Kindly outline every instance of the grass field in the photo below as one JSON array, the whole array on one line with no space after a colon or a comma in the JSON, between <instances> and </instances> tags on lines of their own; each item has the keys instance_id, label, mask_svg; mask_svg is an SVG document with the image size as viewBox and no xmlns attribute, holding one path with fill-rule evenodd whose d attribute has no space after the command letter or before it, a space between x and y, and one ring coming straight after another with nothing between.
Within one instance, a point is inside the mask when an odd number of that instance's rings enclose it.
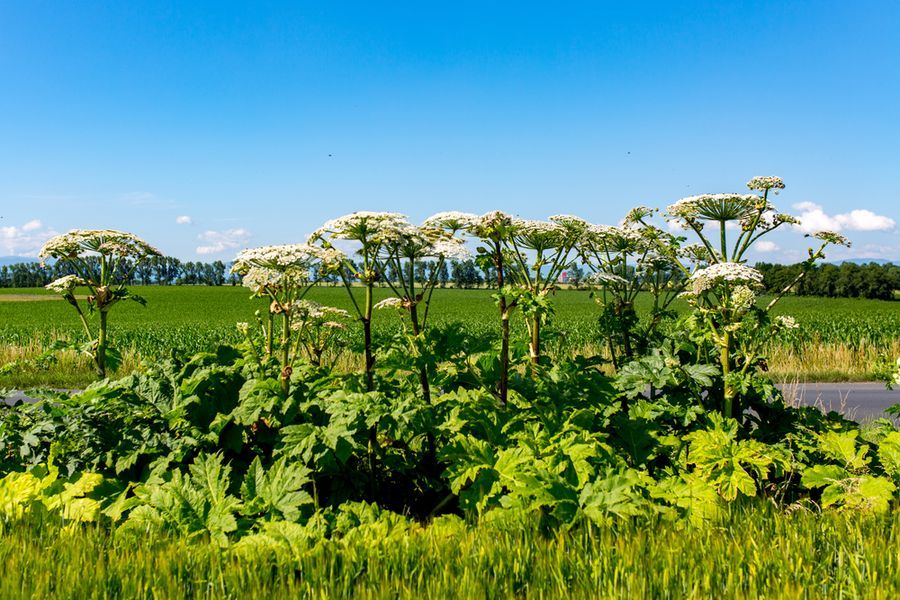
<instances>
[{"instance_id":1,"label":"grass field","mask_svg":"<svg viewBox=\"0 0 900 600\"><path fill-rule=\"evenodd\" d=\"M457 519L397 532L377 528L356 530L341 539L222 550L208 543L172 538L120 538L103 528L89 527L62 532L35 522L0 527L0 595L4 598L292 598L296 597L391 598L763 598L896 598L900 592L900 514L878 517L836 513L782 512L758 503L737 509L718 527L630 523L544 535L529 523L485 523L469 528Z\"/></svg>"},{"instance_id":2,"label":"grass field","mask_svg":"<svg viewBox=\"0 0 900 600\"><path fill-rule=\"evenodd\" d=\"M769 349L773 377L780 380L871 380L877 359L900 356L900 303L868 300L788 297L782 300L776 313L794 315L802 326L791 339ZM244 287L137 287L132 290L149 300L146 308L130 302L116 307L111 317L112 342L125 351L124 371L131 369L141 361L167 354L174 348L191 353L240 339L234 325L238 321L252 321L254 311L265 306L261 300L250 300ZM69 305L42 289L0 289L0 365L36 357L55 339L80 339L79 323ZM564 290L555 294L555 328L559 335L547 346L551 353L598 352L603 350L596 323L598 308L588 292ZM490 290L436 290L431 311L435 322L461 321L472 331L493 335L498 327L495 309ZM0 376L0 387L25 387L35 385L80 386L93 378L87 363L74 355L62 355L59 362L46 368L14 368ZM350 309L344 288L315 288L308 297L323 303ZM376 317L375 330L383 332L399 324L393 313L379 313ZM519 333L524 336L524 323L516 321ZM379 290L378 298L387 297L389 290Z\"/></svg>"}]
</instances>

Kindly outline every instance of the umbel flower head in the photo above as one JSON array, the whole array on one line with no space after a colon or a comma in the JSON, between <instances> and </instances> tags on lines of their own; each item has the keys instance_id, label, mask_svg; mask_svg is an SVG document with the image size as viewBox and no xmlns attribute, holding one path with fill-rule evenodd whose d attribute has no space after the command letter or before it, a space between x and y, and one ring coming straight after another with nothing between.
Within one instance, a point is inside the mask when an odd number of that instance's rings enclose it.
<instances>
[{"instance_id":1,"label":"umbel flower head","mask_svg":"<svg viewBox=\"0 0 900 600\"><path fill-rule=\"evenodd\" d=\"M469 230L479 222L480 216L475 214L456 211L446 211L437 213L426 219L423 223L423 227L432 227L450 230L452 232L465 231Z\"/></svg>"},{"instance_id":2,"label":"umbel flower head","mask_svg":"<svg viewBox=\"0 0 900 600\"><path fill-rule=\"evenodd\" d=\"M541 251L562 246L566 241L565 230L559 223L536 220L513 218L511 230L514 234L514 238L517 244L523 248Z\"/></svg>"},{"instance_id":3,"label":"umbel flower head","mask_svg":"<svg viewBox=\"0 0 900 600\"><path fill-rule=\"evenodd\" d=\"M113 230L73 230L65 234L53 237L44 244L39 253L39 258L73 259L80 256L92 254L101 254L115 256L121 258L142 259L149 256L161 256L161 252L143 240L130 233Z\"/></svg>"},{"instance_id":4,"label":"umbel flower head","mask_svg":"<svg viewBox=\"0 0 900 600\"><path fill-rule=\"evenodd\" d=\"M723 282L743 284L750 286L757 286L761 284L764 276L757 270L744 264L733 262L721 262L696 270L691 276L692 292L698 295L715 287Z\"/></svg>"},{"instance_id":5,"label":"umbel flower head","mask_svg":"<svg viewBox=\"0 0 900 600\"><path fill-rule=\"evenodd\" d=\"M75 275L66 275L50 283L45 286L46 289L63 296L70 296L76 287L87 285L87 282L83 279Z\"/></svg>"},{"instance_id":6,"label":"umbel flower head","mask_svg":"<svg viewBox=\"0 0 900 600\"><path fill-rule=\"evenodd\" d=\"M706 194L687 197L667 207L667 212L673 217L689 222L698 220L725 221L741 220L760 210L771 210L772 207L761 201L760 197L752 194Z\"/></svg>"},{"instance_id":7,"label":"umbel flower head","mask_svg":"<svg viewBox=\"0 0 900 600\"><path fill-rule=\"evenodd\" d=\"M786 188L781 177L773 176L756 176L747 182L747 187L752 190L767 190L772 189L777 190Z\"/></svg>"},{"instance_id":8,"label":"umbel flower head","mask_svg":"<svg viewBox=\"0 0 900 600\"><path fill-rule=\"evenodd\" d=\"M345 319L351 316L346 310L335 307L324 305L313 301L305 300L299 300L294 302L291 308L291 312L294 316L295 320L292 326L296 329L302 328L306 324L319 324L336 319Z\"/></svg>"},{"instance_id":9,"label":"umbel flower head","mask_svg":"<svg viewBox=\"0 0 900 600\"><path fill-rule=\"evenodd\" d=\"M388 212L358 211L329 221L309 236L308 242L327 241L326 237L357 241L365 243L380 243L398 230L409 226L407 219L403 214Z\"/></svg>"},{"instance_id":10,"label":"umbel flower head","mask_svg":"<svg viewBox=\"0 0 900 600\"><path fill-rule=\"evenodd\" d=\"M275 245L243 250L237 255L232 266L232 271L243 274L252 267L264 268L282 272L303 269L307 270L317 263L334 261L339 258L339 251L332 249L328 250L305 244L287 244L285 245Z\"/></svg>"}]
</instances>

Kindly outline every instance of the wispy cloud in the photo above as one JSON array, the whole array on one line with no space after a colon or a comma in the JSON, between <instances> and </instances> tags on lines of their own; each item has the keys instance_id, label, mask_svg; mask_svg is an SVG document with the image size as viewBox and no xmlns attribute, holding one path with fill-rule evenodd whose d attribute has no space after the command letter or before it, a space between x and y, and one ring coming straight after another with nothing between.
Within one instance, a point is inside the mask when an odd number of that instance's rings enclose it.
<instances>
[{"instance_id":1,"label":"wispy cloud","mask_svg":"<svg viewBox=\"0 0 900 600\"><path fill-rule=\"evenodd\" d=\"M20 226L10 226L0 227L0 255L30 256L36 256L46 240L58 234L53 228L45 227L40 220L35 219L27 222Z\"/></svg>"},{"instance_id":2,"label":"wispy cloud","mask_svg":"<svg viewBox=\"0 0 900 600\"><path fill-rule=\"evenodd\" d=\"M186 215L176 216L175 223L179 225L191 225L193 222L192 217Z\"/></svg>"},{"instance_id":3,"label":"wispy cloud","mask_svg":"<svg viewBox=\"0 0 900 600\"><path fill-rule=\"evenodd\" d=\"M762 240L757 242L753 245L753 249L759 252L766 253L774 252L779 250L779 246L775 243L771 241L767 240Z\"/></svg>"},{"instance_id":4,"label":"wispy cloud","mask_svg":"<svg viewBox=\"0 0 900 600\"><path fill-rule=\"evenodd\" d=\"M243 228L236 228L222 231L209 230L202 233L198 236L198 240L204 243L196 248L196 253L200 255L207 255L223 253L228 250L233 250L245 246L251 236L250 232Z\"/></svg>"},{"instance_id":5,"label":"wispy cloud","mask_svg":"<svg viewBox=\"0 0 900 600\"><path fill-rule=\"evenodd\" d=\"M805 234L824 230L837 231L889 231L894 229L896 224L893 219L883 215L879 215L867 209L856 209L846 213L831 215L827 214L820 205L810 202L803 202L792 205L796 210L800 211L799 217L802 222L796 227Z\"/></svg>"}]
</instances>

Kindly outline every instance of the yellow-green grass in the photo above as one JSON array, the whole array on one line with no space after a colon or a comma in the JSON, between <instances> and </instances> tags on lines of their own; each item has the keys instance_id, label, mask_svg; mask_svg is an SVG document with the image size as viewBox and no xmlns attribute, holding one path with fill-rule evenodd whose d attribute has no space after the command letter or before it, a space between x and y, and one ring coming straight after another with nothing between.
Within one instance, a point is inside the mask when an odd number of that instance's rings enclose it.
<instances>
[{"instance_id":1,"label":"yellow-green grass","mask_svg":"<svg viewBox=\"0 0 900 600\"><path fill-rule=\"evenodd\" d=\"M77 528L64 531L35 522L0 525L0 598L494 598L897 598L900 590L900 512L881 517L833 512L779 511L761 502L733 509L723 523L693 527L684 523L632 524L542 534L534 524L521 522L415 526L397 534L378 527L357 531L342 540L300 543L274 551L258 545L248 552L219 548L201 540L118 536L102 527Z\"/></svg>"}]
</instances>

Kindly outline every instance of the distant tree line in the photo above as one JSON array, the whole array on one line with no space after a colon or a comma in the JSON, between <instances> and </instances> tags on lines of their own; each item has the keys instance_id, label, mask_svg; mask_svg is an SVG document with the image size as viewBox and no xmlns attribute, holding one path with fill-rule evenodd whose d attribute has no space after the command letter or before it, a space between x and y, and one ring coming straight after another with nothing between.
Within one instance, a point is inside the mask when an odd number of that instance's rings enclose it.
<instances>
[{"instance_id":1,"label":"distant tree line","mask_svg":"<svg viewBox=\"0 0 900 600\"><path fill-rule=\"evenodd\" d=\"M871 263L862 265L846 262L839 265L826 264L813 267L788 293L805 296L852 297L878 299L893 299L895 290L900 290L900 265ZM124 264L119 267L124 275L130 271L129 285L240 285L240 278L229 271L229 265L219 260L211 262L183 261L173 257L154 257L132 269L132 265ZM449 261L418 261L413 268L415 280L421 284L435 276L438 287L476 288L488 285L496 279L493 265L479 260ZM73 274L70 267L62 263L52 263L42 266L36 261L0 266L0 287L41 287L64 275ZM758 263L755 267L763 273L765 289L771 293L778 293L796 279L802 268L801 264L785 265ZM577 264L566 271L564 283L577 287L584 281L584 271ZM322 275L312 272L312 278L324 284L336 284L339 280L336 274ZM384 275L387 280L397 282L397 276L390 268Z\"/></svg>"},{"instance_id":2,"label":"distant tree line","mask_svg":"<svg viewBox=\"0 0 900 600\"><path fill-rule=\"evenodd\" d=\"M894 299L894 290L900 290L900 266L889 263L885 264L870 263L862 265L845 261L839 265L831 264L818 265L810 269L800 281L790 289L790 293L803 296L843 297L847 298ZM801 264L783 265L765 263L760 263L755 266L764 275L763 283L769 293L778 293L793 282L802 270Z\"/></svg>"},{"instance_id":3,"label":"distant tree line","mask_svg":"<svg viewBox=\"0 0 900 600\"><path fill-rule=\"evenodd\" d=\"M189 261L184 262L172 257L152 257L133 268L133 263L124 262L118 266L121 275L130 285L219 285L239 283L240 279L229 273L226 264L219 260L211 262ZM44 267L38 262L25 262L0 266L0 287L40 287L60 277L71 274L84 275L74 272L69 264L62 262L47 263ZM91 260L92 268L99 268L99 263Z\"/></svg>"}]
</instances>

